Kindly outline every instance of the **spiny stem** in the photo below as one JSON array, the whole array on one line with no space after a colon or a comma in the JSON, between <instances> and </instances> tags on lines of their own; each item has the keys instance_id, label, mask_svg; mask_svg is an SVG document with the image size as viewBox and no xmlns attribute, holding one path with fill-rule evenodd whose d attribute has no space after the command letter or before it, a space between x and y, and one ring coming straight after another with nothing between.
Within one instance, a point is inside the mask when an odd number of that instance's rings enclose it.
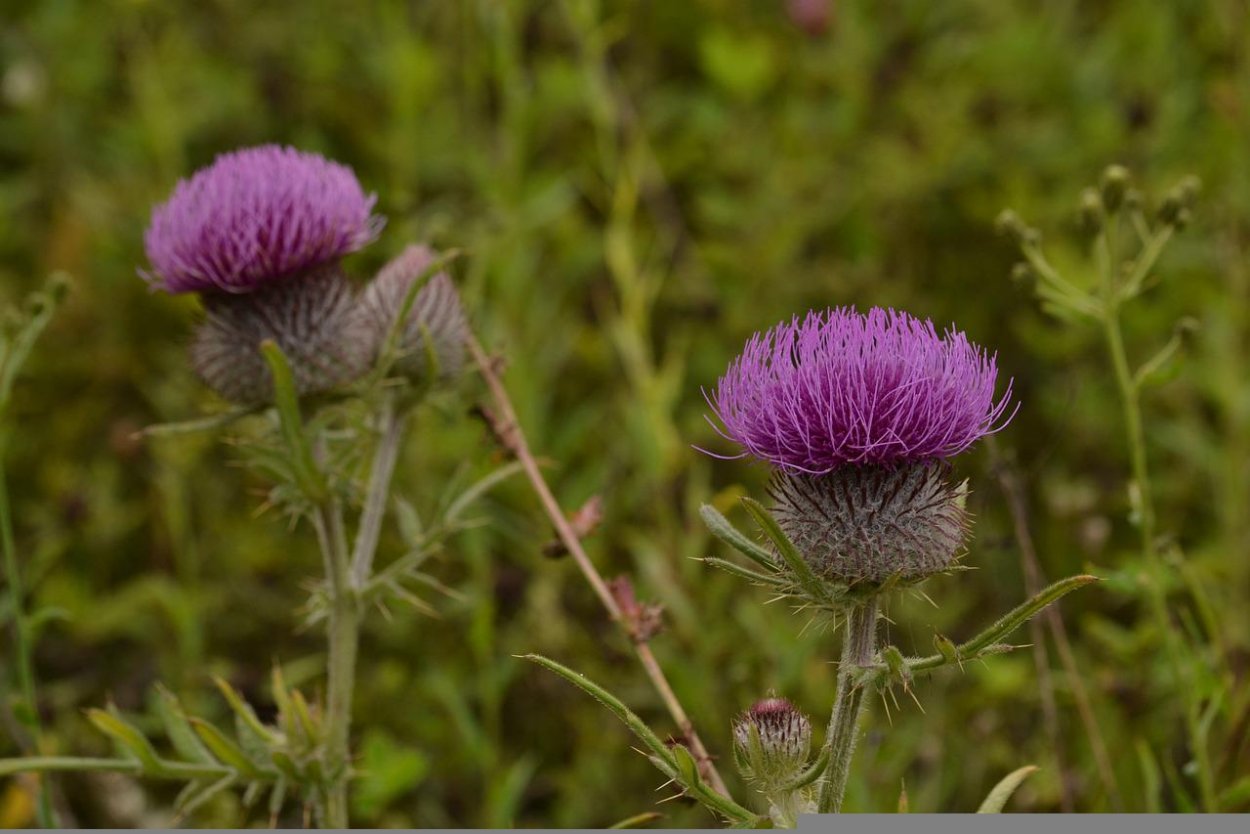
<instances>
[{"instance_id":1,"label":"spiny stem","mask_svg":"<svg viewBox=\"0 0 1250 834\"><path fill-rule=\"evenodd\" d=\"M491 361L476 338L471 333L467 339L467 345L479 370L489 389L498 413L491 425L501 443L521 464L560 540L611 618L629 638L641 665L678 727L685 737L703 776L718 793L729 796L727 788L702 741L646 641L639 639L632 631L618 603L586 552L541 472L521 429L509 397Z\"/></svg>"},{"instance_id":2,"label":"spiny stem","mask_svg":"<svg viewBox=\"0 0 1250 834\"><path fill-rule=\"evenodd\" d=\"M363 588L370 578L373 560L377 547L390 491L390 485L401 447L406 420L405 415L397 413L393 398L388 396L379 410L380 437L371 470L369 487L361 517L352 559L352 579L357 590Z\"/></svg>"},{"instance_id":3,"label":"spiny stem","mask_svg":"<svg viewBox=\"0 0 1250 834\"><path fill-rule=\"evenodd\" d=\"M828 757L829 765L821 785L818 808L819 813L839 813L844 798L850 765L858 735L858 724L864 708L864 686L855 684L855 669L871 665L876 645L877 600L872 598L855 608L849 613L844 631L842 657L839 666L837 690L822 754Z\"/></svg>"},{"instance_id":4,"label":"spiny stem","mask_svg":"<svg viewBox=\"0 0 1250 834\"><path fill-rule=\"evenodd\" d=\"M347 828L349 824L347 798L350 764L350 741L351 715L361 615L359 601L351 582L351 570L343 527L342 507L335 498L318 506L313 515L313 523L327 563L329 594L326 732L325 742L326 766L329 783L324 800L324 821L328 828Z\"/></svg>"},{"instance_id":5,"label":"spiny stem","mask_svg":"<svg viewBox=\"0 0 1250 834\"><path fill-rule=\"evenodd\" d=\"M16 648L16 666L19 685L37 748L42 731L33 668L32 648L25 614L22 585L13 532L11 513L3 462L7 437L0 434L0 546L3 550L3 559L8 587ZM57 828L46 778L39 778L38 785L37 816L42 828Z\"/></svg>"}]
</instances>

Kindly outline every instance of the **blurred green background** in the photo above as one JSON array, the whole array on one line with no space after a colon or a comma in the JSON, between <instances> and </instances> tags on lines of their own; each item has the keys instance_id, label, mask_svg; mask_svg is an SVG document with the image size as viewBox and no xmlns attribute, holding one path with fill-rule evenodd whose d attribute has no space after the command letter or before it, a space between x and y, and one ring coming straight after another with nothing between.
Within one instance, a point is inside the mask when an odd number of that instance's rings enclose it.
<instances>
[{"instance_id":1,"label":"blurred green background","mask_svg":"<svg viewBox=\"0 0 1250 834\"><path fill-rule=\"evenodd\" d=\"M919 682L888 719L877 701L850 780L849 810L894 811L904 782L912 811L970 811L1006 771L1038 763L1011 808L1059 810L1065 784L1079 811L1183 809L1194 788L1173 688L1134 578L1143 570L1126 507L1127 460L1117 401L1097 329L1050 320L1010 278L1014 249L992 232L994 215L1007 204L1047 230L1056 260L1078 262L1077 195L1110 162L1124 163L1157 196L1188 172L1205 182L1193 223L1162 259L1163 283L1129 314L1129 350L1140 362L1164 342L1178 317L1196 316L1202 327L1173 379L1144 398L1162 530L1174 537L1212 615L1193 627L1223 676L1245 688L1250 652L1250 9L1244 0L1175 3L876 0L693 0L248 3L244 0L5 0L0 26L0 301L15 302L58 268L74 276L74 289L18 385L8 475L31 605L65 609L41 634L36 654L49 751L91 755L108 751L80 711L108 700L141 717L158 679L207 716L226 714L208 678L221 674L266 708L269 665L280 659L291 681L313 692L323 659L320 635L297 629L306 581L321 570L311 536L257 510L264 486L215 435L133 441L137 427L195 416L218 405L190 374L183 354L197 302L152 294L137 275L148 214L179 179L231 148L277 140L351 164L390 221L380 240L348 262L362 276L414 239L467 252L456 273L484 342L503 353L521 421L567 508L601 494L607 518L587 545L605 574L631 573L642 595L666 606L668 630L653 643L680 696L727 775L731 716L771 690L794 699L823 727L833 690L836 640L756 590L693 559L725 550L700 528L698 504L764 493L764 469L700 456L691 444L725 450L706 422L703 395L751 333L812 307L894 305L962 329L997 352L1023 406L997 445L1021 472L1043 571L1051 578L1089 569L1110 580L1063 601L1062 610L1113 764L1120 800L1101 781L1063 674L1051 675L1058 727L1043 721L1041 681L1030 650ZM654 807L660 778L609 714L569 685L513 656L540 651L605 683L665 734L673 725L572 563L540 554L551 533L525 483L514 478L479 510L486 524L459 538L433 572L467 596L438 602L440 620L401 611L367 630L360 669L356 822L367 826L606 825ZM1025 596L1020 555L986 447L961 459L978 522L966 572L925 585L938 607L907 599L891 607L889 640L926 654L934 631L962 639ZM500 453L470 410L482 387L473 379L422 413L397 477L417 506L432 506L449 482L499 465ZM119 778L62 776L55 783L69 821L95 826L168 823L169 791ZM1248 773L1244 698L1233 685L1213 720L1210 750L1229 786ZM30 822L27 782L0 782L0 822ZM226 796L189 824L264 824ZM706 812L677 800L660 806L661 825L711 825ZM19 752L5 729L0 756Z\"/></svg>"}]
</instances>

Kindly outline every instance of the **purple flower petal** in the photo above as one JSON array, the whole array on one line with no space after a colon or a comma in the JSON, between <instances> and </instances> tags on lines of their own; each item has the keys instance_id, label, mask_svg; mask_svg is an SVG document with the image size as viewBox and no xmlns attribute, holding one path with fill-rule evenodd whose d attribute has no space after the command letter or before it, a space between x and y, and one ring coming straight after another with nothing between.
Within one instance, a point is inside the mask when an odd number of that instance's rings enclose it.
<instances>
[{"instance_id":1,"label":"purple flower petal","mask_svg":"<svg viewBox=\"0 0 1250 834\"><path fill-rule=\"evenodd\" d=\"M178 184L169 200L154 209L144 243L153 273L146 278L156 287L171 293L206 291L245 293L289 275L338 258L373 241L381 227L383 219L371 214L376 198L365 194L351 169L314 154L269 144L220 155L211 165Z\"/></svg>"},{"instance_id":2,"label":"purple flower petal","mask_svg":"<svg viewBox=\"0 0 1250 834\"><path fill-rule=\"evenodd\" d=\"M797 318L752 338L719 382L716 393L707 400L724 428L720 432L748 454L795 473L823 474L846 464L885 464L947 458L965 451L979 439L1002 428L1013 415L1006 415L1012 386L996 402L994 392L997 375L996 360L954 328L939 336L931 323L894 310L874 308L865 316L849 308L810 312L801 324Z\"/></svg>"}]
</instances>

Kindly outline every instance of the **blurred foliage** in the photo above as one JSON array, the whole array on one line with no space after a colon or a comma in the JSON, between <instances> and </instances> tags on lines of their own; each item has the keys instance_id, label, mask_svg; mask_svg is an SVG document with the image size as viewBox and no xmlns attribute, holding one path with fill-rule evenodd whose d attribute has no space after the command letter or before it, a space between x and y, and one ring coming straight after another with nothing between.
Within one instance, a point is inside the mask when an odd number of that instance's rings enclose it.
<instances>
[{"instance_id":1,"label":"blurred foliage","mask_svg":"<svg viewBox=\"0 0 1250 834\"><path fill-rule=\"evenodd\" d=\"M1192 171L1206 184L1191 226L1162 259L1163 282L1126 322L1129 351L1148 356L1183 315L1202 324L1178 374L1143 400L1162 529L1184 552L1185 575L1206 591L1212 616L1191 618L1232 680L1210 743L1227 785L1246 775L1244 695L1250 657L1250 148L1250 8L1244 0L1173 3L877 0L836 1L825 29L780 0L424 2L322 0L260 4L235 0L7 0L0 22L0 292L12 303L57 269L75 276L73 291L14 391L8 477L31 606L68 612L42 632L35 656L49 752L97 755L106 749L81 712L110 699L134 716L161 679L201 715L224 716L209 677L218 673L263 706L271 661L280 659L292 685L315 689L323 642L294 615L320 565L311 536L257 510L263 488L214 435L135 441L135 429L219 407L189 373L183 352L196 301L152 294L137 276L149 209L183 176L233 147L279 140L352 164L390 221L380 241L348 263L362 275L415 239L468 252L458 276L485 342L503 352L519 416L566 508L602 494L607 518L588 546L605 573L631 572L642 595L666 605L669 629L653 643L681 698L727 773L730 716L773 688L823 720L833 693L835 640L753 589L693 560L724 549L703 531L696 508L709 499L728 512L741 494L764 495L764 469L700 456L691 445L721 450L701 396L752 332L817 305L898 305L994 347L1023 407L998 442L1021 466L1043 569L1050 579L1086 570L1114 579L1062 603L1127 810L1181 809L1193 786L1171 684L1134 578L1142 568L1127 513L1128 463L1116 396L1096 328L1066 327L1045 316L1010 279L1014 247L993 235L993 216L1009 204L1044 228L1072 230L1048 245L1055 260L1076 256L1078 192L1113 161L1162 190ZM483 525L459 537L432 572L467 595L432 620L401 610L366 633L358 689L359 825L605 825L654 808L657 774L595 702L517 655L536 651L586 671L660 729L672 725L572 564L540 555L551 534L523 482L512 480L484 503ZM1066 779L1081 811L1113 809L1059 673L1060 746L1044 731L1034 659L1024 651L923 682L889 719L876 707L852 773L848 810L893 811L904 779L910 810L971 811L1003 775L1031 762L1043 768L1019 788L1011 807L1055 810ZM925 586L940 607L908 599L890 608L890 640L925 654L934 631L963 639L1026 595L1010 520L982 449L962 460L978 522L966 572ZM463 395L424 409L397 477L417 507L433 505L449 480L487 471L499 454L468 408L480 388L467 381ZM167 823L168 794L124 777L57 777L63 821L95 826ZM30 822L30 797L16 780L0 788L0 820ZM192 822L229 826L245 819L235 800L223 795ZM707 812L676 801L659 807L664 825L708 825ZM7 628L2 681L11 690ZM399 551L393 526L382 554Z\"/></svg>"}]
</instances>

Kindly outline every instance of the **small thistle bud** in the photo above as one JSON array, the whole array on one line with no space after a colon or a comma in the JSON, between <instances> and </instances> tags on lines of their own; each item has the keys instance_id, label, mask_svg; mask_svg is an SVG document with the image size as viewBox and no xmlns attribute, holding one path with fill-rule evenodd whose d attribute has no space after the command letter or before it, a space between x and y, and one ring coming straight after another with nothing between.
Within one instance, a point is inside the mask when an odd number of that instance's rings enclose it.
<instances>
[{"instance_id":1,"label":"small thistle bud","mask_svg":"<svg viewBox=\"0 0 1250 834\"><path fill-rule=\"evenodd\" d=\"M372 347L371 334L356 314L356 295L338 267L329 265L246 294L212 293L203 296L207 315L193 337L190 354L193 368L208 386L230 401L249 405L271 401L273 389L269 368L259 352L260 342L270 338L280 347L290 363L299 395L323 392L358 378L368 366Z\"/></svg>"},{"instance_id":2,"label":"small thistle bud","mask_svg":"<svg viewBox=\"0 0 1250 834\"><path fill-rule=\"evenodd\" d=\"M1164 224L1177 227L1181 226L1181 216L1183 212L1188 212L1178 192L1174 191L1166 196L1159 207L1157 215L1159 220Z\"/></svg>"},{"instance_id":3,"label":"small thistle bud","mask_svg":"<svg viewBox=\"0 0 1250 834\"><path fill-rule=\"evenodd\" d=\"M950 483L947 465L931 461L895 466L845 466L821 477L783 472L774 477L772 492L775 502L774 517L818 576L842 584L880 584L891 578L913 583L947 569L960 553L971 525L961 500L962 490Z\"/></svg>"},{"instance_id":4,"label":"small thistle bud","mask_svg":"<svg viewBox=\"0 0 1250 834\"><path fill-rule=\"evenodd\" d=\"M735 719L733 731L736 760L744 778L766 793L781 790L795 781L805 768L810 751L811 727L809 719L789 701L781 698L768 698L759 701Z\"/></svg>"},{"instance_id":5,"label":"small thistle bud","mask_svg":"<svg viewBox=\"0 0 1250 834\"><path fill-rule=\"evenodd\" d=\"M1177 194L1182 203L1186 207L1192 207L1201 189L1201 180L1197 177L1193 175L1188 175L1182 179L1176 187Z\"/></svg>"},{"instance_id":6,"label":"small thistle bud","mask_svg":"<svg viewBox=\"0 0 1250 834\"><path fill-rule=\"evenodd\" d=\"M1105 205L1108 213L1114 213L1121 207L1131 179L1130 172L1122 165L1111 165L1106 168L1102 176L1101 189L1102 201Z\"/></svg>"},{"instance_id":7,"label":"small thistle bud","mask_svg":"<svg viewBox=\"0 0 1250 834\"><path fill-rule=\"evenodd\" d=\"M1012 209L1003 209L995 220L995 229L999 234L1010 237L1018 243L1023 243L1027 227L1017 214Z\"/></svg>"},{"instance_id":8,"label":"small thistle bud","mask_svg":"<svg viewBox=\"0 0 1250 834\"><path fill-rule=\"evenodd\" d=\"M1036 278L1036 274L1031 265L1026 262L1018 262L1013 266L1011 274L1011 280L1015 283L1024 286L1032 285Z\"/></svg>"},{"instance_id":9,"label":"small thistle bud","mask_svg":"<svg viewBox=\"0 0 1250 834\"><path fill-rule=\"evenodd\" d=\"M822 35L828 31L833 15L833 0L787 0L787 11L791 21L809 35L814 37Z\"/></svg>"},{"instance_id":10,"label":"small thistle bud","mask_svg":"<svg viewBox=\"0 0 1250 834\"><path fill-rule=\"evenodd\" d=\"M1104 208L1103 201L1096 189L1087 188L1082 192L1080 210L1082 227L1089 235L1095 235L1101 231L1104 218Z\"/></svg>"},{"instance_id":11,"label":"small thistle bud","mask_svg":"<svg viewBox=\"0 0 1250 834\"><path fill-rule=\"evenodd\" d=\"M1134 188L1130 188L1125 192L1124 203L1125 208L1131 210L1140 210L1144 204L1144 196L1140 190Z\"/></svg>"},{"instance_id":12,"label":"small thistle bud","mask_svg":"<svg viewBox=\"0 0 1250 834\"><path fill-rule=\"evenodd\" d=\"M411 305L405 325L400 330L394 369L414 380L426 380L431 377L444 380L454 378L463 370L468 324L455 286L445 272L438 272L421 287ZM361 301L361 314L374 336L374 362L385 347L385 342L411 288L434 264L436 255L429 247L413 245L387 264L365 290Z\"/></svg>"}]
</instances>

